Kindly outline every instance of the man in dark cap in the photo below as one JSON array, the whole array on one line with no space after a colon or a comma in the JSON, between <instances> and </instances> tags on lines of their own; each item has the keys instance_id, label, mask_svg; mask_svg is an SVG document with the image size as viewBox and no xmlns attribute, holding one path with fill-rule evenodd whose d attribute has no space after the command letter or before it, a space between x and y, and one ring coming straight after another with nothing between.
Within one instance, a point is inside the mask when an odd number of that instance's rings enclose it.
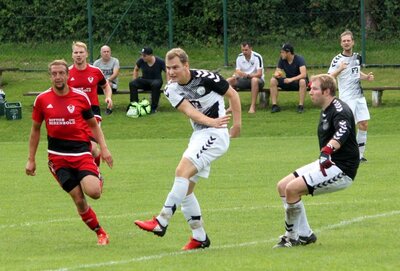
<instances>
[{"instance_id":1,"label":"man in dark cap","mask_svg":"<svg viewBox=\"0 0 400 271\"><path fill-rule=\"evenodd\" d=\"M164 60L158 57L153 55L153 50L149 47L145 47L140 51L141 57L137 61L133 73L133 80L129 83L130 95L130 102L139 102L138 93L139 89L147 90L151 90L151 113L155 113L157 109L160 97L160 90L163 84L162 75L162 71L166 72L165 64ZM142 74L143 75L139 76L140 69Z\"/></svg>"},{"instance_id":2,"label":"man in dark cap","mask_svg":"<svg viewBox=\"0 0 400 271\"><path fill-rule=\"evenodd\" d=\"M304 113L304 103L308 81L305 61L303 57L298 55L294 54L294 49L292 45L288 43L282 45L280 52L280 58L276 69L270 81L270 88L272 105L271 112L272 113L280 112L281 108L277 105L278 92L278 88L289 91L299 91L299 103L297 109L298 113Z\"/></svg>"}]
</instances>

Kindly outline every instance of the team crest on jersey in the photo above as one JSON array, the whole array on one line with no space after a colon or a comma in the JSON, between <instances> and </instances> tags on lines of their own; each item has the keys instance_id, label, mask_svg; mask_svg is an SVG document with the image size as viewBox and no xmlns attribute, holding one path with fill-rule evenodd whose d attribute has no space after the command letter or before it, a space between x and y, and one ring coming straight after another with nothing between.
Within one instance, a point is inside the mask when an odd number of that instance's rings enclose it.
<instances>
[{"instance_id":1,"label":"team crest on jersey","mask_svg":"<svg viewBox=\"0 0 400 271\"><path fill-rule=\"evenodd\" d=\"M327 120L325 119L324 118L322 126L323 130L328 130L329 128L329 124Z\"/></svg>"},{"instance_id":2,"label":"team crest on jersey","mask_svg":"<svg viewBox=\"0 0 400 271\"><path fill-rule=\"evenodd\" d=\"M75 106L73 105L68 105L67 108L70 113L73 113L75 109Z\"/></svg>"},{"instance_id":3,"label":"team crest on jersey","mask_svg":"<svg viewBox=\"0 0 400 271\"><path fill-rule=\"evenodd\" d=\"M196 90L196 94L197 93L202 96L204 95L206 91L204 87L203 86L199 86Z\"/></svg>"},{"instance_id":4,"label":"team crest on jersey","mask_svg":"<svg viewBox=\"0 0 400 271\"><path fill-rule=\"evenodd\" d=\"M94 78L95 77L88 77L88 80L91 84L93 82Z\"/></svg>"}]
</instances>

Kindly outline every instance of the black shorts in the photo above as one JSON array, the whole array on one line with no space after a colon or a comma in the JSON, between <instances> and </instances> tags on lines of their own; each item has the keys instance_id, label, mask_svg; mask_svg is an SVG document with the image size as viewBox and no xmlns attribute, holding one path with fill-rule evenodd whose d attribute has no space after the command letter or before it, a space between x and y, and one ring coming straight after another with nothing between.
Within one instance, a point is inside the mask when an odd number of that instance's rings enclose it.
<instances>
[{"instance_id":1,"label":"black shorts","mask_svg":"<svg viewBox=\"0 0 400 271\"><path fill-rule=\"evenodd\" d=\"M95 173L87 170L79 171L75 169L69 168L61 168L57 170L56 175L57 180L63 189L64 190L69 193L69 192L77 186L80 185L80 181L85 177L89 175L97 176Z\"/></svg>"},{"instance_id":2,"label":"black shorts","mask_svg":"<svg viewBox=\"0 0 400 271\"><path fill-rule=\"evenodd\" d=\"M284 83L284 79L286 78L281 77L283 78L276 78L278 81L278 87L282 89L282 90L291 91L299 91L299 80L292 82L288 84ZM306 87L308 84L308 78L306 78Z\"/></svg>"}]
</instances>

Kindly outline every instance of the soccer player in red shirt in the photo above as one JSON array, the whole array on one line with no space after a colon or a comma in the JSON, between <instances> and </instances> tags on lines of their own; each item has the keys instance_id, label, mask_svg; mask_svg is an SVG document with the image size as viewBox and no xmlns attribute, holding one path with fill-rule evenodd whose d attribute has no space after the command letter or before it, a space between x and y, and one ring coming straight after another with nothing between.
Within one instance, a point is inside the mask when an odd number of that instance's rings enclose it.
<instances>
[{"instance_id":1,"label":"soccer player in red shirt","mask_svg":"<svg viewBox=\"0 0 400 271\"><path fill-rule=\"evenodd\" d=\"M43 120L46 124L48 143L48 151L49 169L59 184L72 198L82 219L90 229L96 232L98 239L98 245L105 245L109 243L108 235L100 225L95 213L86 201L85 194L94 199L99 199L102 192L102 180L97 166L91 153L91 141L86 129L90 128L95 139L99 143L101 156L111 169L113 163L113 159L107 147L103 133L94 116L88 96L82 91L67 86L68 74L68 64L63 60L55 60L49 64L52 87L38 95L34 103L32 118L33 119L29 143L29 155L25 170L27 175L36 176L36 164L35 157L40 139L40 131Z\"/></svg>"},{"instance_id":2,"label":"soccer player in red shirt","mask_svg":"<svg viewBox=\"0 0 400 271\"><path fill-rule=\"evenodd\" d=\"M113 105L112 98L112 91L110 86L104 75L100 69L87 63L88 52L86 44L78 41L79 42L73 42L72 49L72 56L74 64L70 68L68 81L68 85L74 88L76 88L86 93L90 100L93 112L99 124L100 124L102 119L97 90L99 85L101 86L105 95L105 101L107 104L107 109L111 110ZM92 140L92 153L98 166L100 163L100 153L97 147L97 143L93 140L93 136L91 134Z\"/></svg>"}]
</instances>

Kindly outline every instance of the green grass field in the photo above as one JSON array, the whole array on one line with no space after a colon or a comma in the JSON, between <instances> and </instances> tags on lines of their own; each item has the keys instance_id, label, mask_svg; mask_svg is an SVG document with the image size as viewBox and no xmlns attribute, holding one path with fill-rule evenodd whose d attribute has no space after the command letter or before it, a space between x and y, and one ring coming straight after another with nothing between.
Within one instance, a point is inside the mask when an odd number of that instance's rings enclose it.
<instances>
[{"instance_id":1,"label":"green grass field","mask_svg":"<svg viewBox=\"0 0 400 271\"><path fill-rule=\"evenodd\" d=\"M284 212L275 187L278 180L298 167L317 158L319 153L316 135L316 127L320 110L312 106L308 97L305 114L300 115L295 112L297 93L282 92L279 98L284 110L278 114L270 114L269 110L260 110L254 115L247 114L250 98L249 93L241 93L243 113L243 129L241 138L232 140L229 152L213 164L210 179L201 181L195 192L201 204L206 229L212 243L209 249L184 253L180 249L188 240L191 232L180 211L176 213L164 237L160 238L140 230L132 224L135 219L147 219L158 213L173 182L175 168L186 146L191 130L188 120L173 109L163 97L159 113L138 119L130 119L124 116L128 95L115 95L115 109L112 115L104 117L102 126L115 162L112 171L103 164L102 171L106 179L103 197L99 201L89 200L110 237L110 246L97 247L95 234L89 231L80 219L70 198L56 183L47 168L45 129L37 156L37 177L27 177L24 172L28 151L28 137L31 123L30 115L34 98L21 95L28 90L44 90L50 85L47 73L4 73L7 101L22 101L22 120L10 121L0 116L0 158L2 187L0 194L0 270L243 270L400 270L400 247L396 240L400 218L400 209L397 203L400 186L398 179L398 153L400 91L386 91L383 98L384 104L378 108L370 108L372 118L369 127L367 150L368 163L362 164L353 186L345 191L316 197L303 197L309 221L318 237L317 243L309 246L278 250L271 249L284 231ZM377 84L398 85L400 76L398 69L376 69ZM123 71L120 82L127 86L131 72ZM228 75L233 71L223 68L222 75ZM370 105L371 93L367 91L366 96Z\"/></svg>"}]
</instances>

